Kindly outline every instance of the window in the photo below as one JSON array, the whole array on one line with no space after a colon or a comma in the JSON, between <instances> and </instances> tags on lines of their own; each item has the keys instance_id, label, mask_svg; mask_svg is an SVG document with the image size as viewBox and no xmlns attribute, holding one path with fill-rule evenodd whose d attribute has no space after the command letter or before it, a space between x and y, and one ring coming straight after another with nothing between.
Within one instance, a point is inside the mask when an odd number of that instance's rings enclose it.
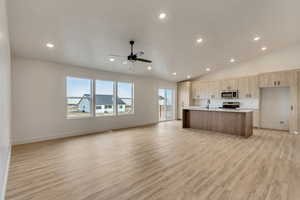
<instances>
[{"instance_id":1,"label":"window","mask_svg":"<svg viewBox=\"0 0 300 200\"><path fill-rule=\"evenodd\" d=\"M92 80L79 78L69 77L66 78L67 99L67 117L86 117L91 116L92 100L92 92L91 94L92 89Z\"/></svg>"},{"instance_id":2,"label":"window","mask_svg":"<svg viewBox=\"0 0 300 200\"><path fill-rule=\"evenodd\" d=\"M96 80L95 83L95 102L96 108L95 112L96 116L110 115L114 115L115 111L114 106L115 105L114 100L114 82L112 81L104 81Z\"/></svg>"},{"instance_id":3,"label":"window","mask_svg":"<svg viewBox=\"0 0 300 200\"><path fill-rule=\"evenodd\" d=\"M118 114L130 114L134 112L134 84L129 82L119 82L111 81L95 80L80 78L70 77L66 77L66 90L67 112L67 118L75 118L95 116L106 116Z\"/></svg>"},{"instance_id":4,"label":"window","mask_svg":"<svg viewBox=\"0 0 300 200\"><path fill-rule=\"evenodd\" d=\"M117 99L118 109L118 113L121 114L125 114L132 113L134 112L133 103L133 85L132 83L124 82L118 82L117 90L117 94L118 98Z\"/></svg>"},{"instance_id":5,"label":"window","mask_svg":"<svg viewBox=\"0 0 300 200\"><path fill-rule=\"evenodd\" d=\"M171 89L160 89L158 90L159 96L159 121L173 120L174 118L174 102L173 95L174 91Z\"/></svg>"}]
</instances>

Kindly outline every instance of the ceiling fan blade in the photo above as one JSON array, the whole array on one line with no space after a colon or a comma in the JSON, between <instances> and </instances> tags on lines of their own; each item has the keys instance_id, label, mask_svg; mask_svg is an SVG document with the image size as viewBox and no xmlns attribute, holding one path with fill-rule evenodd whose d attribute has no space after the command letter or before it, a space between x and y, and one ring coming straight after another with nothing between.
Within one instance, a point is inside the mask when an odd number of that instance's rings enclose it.
<instances>
[{"instance_id":1,"label":"ceiling fan blade","mask_svg":"<svg viewBox=\"0 0 300 200\"><path fill-rule=\"evenodd\" d=\"M137 58L136 61L139 61L148 63L152 63L152 61L145 59Z\"/></svg>"},{"instance_id":2,"label":"ceiling fan blade","mask_svg":"<svg viewBox=\"0 0 300 200\"><path fill-rule=\"evenodd\" d=\"M145 53L142 51L138 52L135 54L135 55L139 57L139 56L143 56Z\"/></svg>"},{"instance_id":3,"label":"ceiling fan blade","mask_svg":"<svg viewBox=\"0 0 300 200\"><path fill-rule=\"evenodd\" d=\"M120 57L124 58L128 56L125 56L112 54L108 56L111 57Z\"/></svg>"}]
</instances>

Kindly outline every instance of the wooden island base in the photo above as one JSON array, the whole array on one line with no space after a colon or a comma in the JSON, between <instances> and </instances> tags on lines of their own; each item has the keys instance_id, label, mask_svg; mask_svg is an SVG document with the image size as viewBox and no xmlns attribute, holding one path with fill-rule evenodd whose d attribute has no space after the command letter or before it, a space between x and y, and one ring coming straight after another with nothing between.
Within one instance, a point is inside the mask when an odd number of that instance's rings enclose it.
<instances>
[{"instance_id":1,"label":"wooden island base","mask_svg":"<svg viewBox=\"0 0 300 200\"><path fill-rule=\"evenodd\" d=\"M249 111L235 110L232 111L219 109L212 110L206 109L183 109L183 128L190 128L199 129L229 134L245 137L250 137L253 133L253 112Z\"/></svg>"}]
</instances>

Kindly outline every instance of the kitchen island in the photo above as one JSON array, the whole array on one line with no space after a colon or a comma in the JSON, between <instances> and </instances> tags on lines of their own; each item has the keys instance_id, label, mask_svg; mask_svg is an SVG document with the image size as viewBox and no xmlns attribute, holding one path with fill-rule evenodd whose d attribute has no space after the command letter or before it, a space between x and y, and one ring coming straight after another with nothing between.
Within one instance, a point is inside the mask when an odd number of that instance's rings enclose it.
<instances>
[{"instance_id":1,"label":"kitchen island","mask_svg":"<svg viewBox=\"0 0 300 200\"><path fill-rule=\"evenodd\" d=\"M184 107L183 110L183 114L182 118L183 122L183 128L188 128L199 129L217 132L234 135L240 136L248 138L253 134L253 110L231 109L220 109L216 108L210 109L198 107Z\"/></svg>"}]
</instances>

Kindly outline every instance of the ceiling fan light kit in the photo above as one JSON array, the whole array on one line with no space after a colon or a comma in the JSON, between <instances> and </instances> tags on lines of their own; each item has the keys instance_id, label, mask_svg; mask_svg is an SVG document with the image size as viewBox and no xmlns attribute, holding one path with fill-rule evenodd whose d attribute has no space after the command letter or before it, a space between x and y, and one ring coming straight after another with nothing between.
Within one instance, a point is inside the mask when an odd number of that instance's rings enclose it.
<instances>
[{"instance_id":1,"label":"ceiling fan light kit","mask_svg":"<svg viewBox=\"0 0 300 200\"><path fill-rule=\"evenodd\" d=\"M139 61L141 62L152 63L152 61L150 60L145 59L141 58L138 57L144 55L144 52L135 53L134 55L133 51L134 41L132 41L134 40L130 41L131 48L131 52L129 56L127 57L128 61L133 62Z\"/></svg>"},{"instance_id":2,"label":"ceiling fan light kit","mask_svg":"<svg viewBox=\"0 0 300 200\"><path fill-rule=\"evenodd\" d=\"M132 39L130 42L131 48L131 52L129 56L113 55L110 56L117 57L124 57L128 59L126 60L132 63L136 63L135 62L139 61L139 62L152 63L152 61L147 59L140 58L141 55L142 57L145 53L142 51L135 53L134 54L134 49L133 47L135 42ZM126 62L125 60L123 63Z\"/></svg>"}]
</instances>

